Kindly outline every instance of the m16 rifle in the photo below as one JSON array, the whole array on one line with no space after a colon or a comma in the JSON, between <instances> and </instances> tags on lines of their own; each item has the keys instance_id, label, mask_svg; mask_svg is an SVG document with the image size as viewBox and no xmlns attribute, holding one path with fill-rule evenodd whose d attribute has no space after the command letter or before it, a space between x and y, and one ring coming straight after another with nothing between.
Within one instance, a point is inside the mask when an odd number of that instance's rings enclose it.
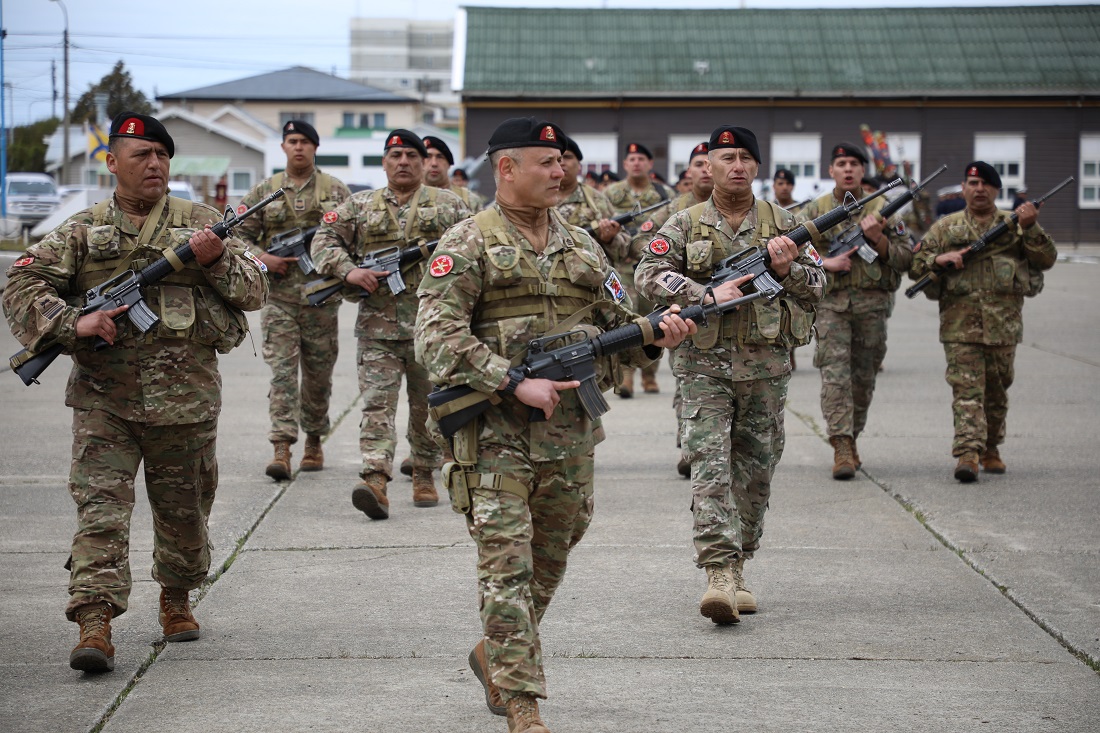
<instances>
[{"instance_id":1,"label":"m16 rifle","mask_svg":"<svg viewBox=\"0 0 1100 733\"><path fill-rule=\"evenodd\" d=\"M275 256L285 258L296 258L299 267L305 275L311 275L317 271L310 255L310 245L315 234L319 227L314 226L305 230L298 228L280 234L272 238L266 253Z\"/></svg>"},{"instance_id":2,"label":"m16 rifle","mask_svg":"<svg viewBox=\"0 0 1100 733\"><path fill-rule=\"evenodd\" d=\"M618 214L612 217L611 221L615 222L623 226L629 225L644 214L654 211L669 204L669 199L663 199L657 203L644 208L639 208L637 204L633 210ZM598 227L589 226L583 229L596 239Z\"/></svg>"},{"instance_id":3,"label":"m16 rifle","mask_svg":"<svg viewBox=\"0 0 1100 733\"><path fill-rule=\"evenodd\" d=\"M387 273L385 280L393 295L398 295L407 289L401 269L427 259L435 251L439 240L426 243L421 243L405 248L395 246L370 252L360 262L356 267L376 271L383 271ZM319 306L346 287L344 281L336 277L309 282L306 286L307 299L310 305ZM360 294L364 297L369 297L370 293L362 288Z\"/></svg>"}]
</instances>

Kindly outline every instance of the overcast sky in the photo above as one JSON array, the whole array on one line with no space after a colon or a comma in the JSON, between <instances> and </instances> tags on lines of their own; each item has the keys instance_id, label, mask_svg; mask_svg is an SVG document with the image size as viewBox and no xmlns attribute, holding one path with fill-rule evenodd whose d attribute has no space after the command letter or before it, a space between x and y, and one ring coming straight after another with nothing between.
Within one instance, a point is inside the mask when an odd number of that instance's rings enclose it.
<instances>
[{"instance_id":1,"label":"overcast sky","mask_svg":"<svg viewBox=\"0 0 1100 733\"><path fill-rule=\"evenodd\" d=\"M122 58L137 87L149 97L215 84L300 64L347 77L349 70L349 19L355 17L451 19L460 5L482 6L599 8L664 7L688 8L871 7L1034 5L1043 3L1008 0L847 0L713 1L577 0L527 1L488 0L460 2L456 0L316 0L298 3L286 0L149 0L62 0L67 7L70 37L70 105ZM47 118L53 113L51 63L56 63L57 113L61 117L63 73L62 33L65 22L60 3L51 0L0 0L3 27L8 33L3 49L4 111L7 126ZM1081 1L1060 0L1059 4L1087 4Z\"/></svg>"}]
</instances>

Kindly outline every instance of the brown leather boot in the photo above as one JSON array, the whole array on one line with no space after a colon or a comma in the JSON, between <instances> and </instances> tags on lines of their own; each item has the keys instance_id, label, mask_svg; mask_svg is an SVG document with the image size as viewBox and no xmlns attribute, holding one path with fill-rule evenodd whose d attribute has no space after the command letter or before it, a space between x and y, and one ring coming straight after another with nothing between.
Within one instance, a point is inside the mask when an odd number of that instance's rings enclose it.
<instances>
[{"instance_id":1,"label":"brown leather boot","mask_svg":"<svg viewBox=\"0 0 1100 733\"><path fill-rule=\"evenodd\" d=\"M745 560L742 556L731 565L731 570L734 580L736 608L739 614L752 614L756 612L758 608L756 599L750 590L746 586L744 578L744 566Z\"/></svg>"},{"instance_id":2,"label":"brown leather boot","mask_svg":"<svg viewBox=\"0 0 1100 733\"><path fill-rule=\"evenodd\" d=\"M654 374L648 373L643 369L641 373L642 379L642 385L644 393L659 393L660 389Z\"/></svg>"},{"instance_id":3,"label":"brown leather boot","mask_svg":"<svg viewBox=\"0 0 1100 733\"><path fill-rule=\"evenodd\" d=\"M412 480L413 484L413 502L415 507L433 507L438 505L439 498L434 481L432 470L425 468L414 468Z\"/></svg>"},{"instance_id":4,"label":"brown leather boot","mask_svg":"<svg viewBox=\"0 0 1100 733\"><path fill-rule=\"evenodd\" d=\"M278 481L288 480L291 475L291 456L290 443L287 441L279 441L274 443L274 457L271 463L266 467L266 475Z\"/></svg>"},{"instance_id":5,"label":"brown leather boot","mask_svg":"<svg viewBox=\"0 0 1100 733\"><path fill-rule=\"evenodd\" d=\"M837 480L847 480L853 478L855 474L856 466L852 453L852 439L847 436L832 436L829 440L834 448L834 464L832 470L832 477Z\"/></svg>"},{"instance_id":6,"label":"brown leather boot","mask_svg":"<svg viewBox=\"0 0 1100 733\"><path fill-rule=\"evenodd\" d=\"M680 476L691 479L691 464L682 454L677 464L677 471Z\"/></svg>"},{"instance_id":7,"label":"brown leather boot","mask_svg":"<svg viewBox=\"0 0 1100 733\"><path fill-rule=\"evenodd\" d=\"M954 472L954 477L959 481L963 483L975 482L978 480L979 466L979 459L977 451L967 451L958 457L958 462Z\"/></svg>"},{"instance_id":8,"label":"brown leather boot","mask_svg":"<svg viewBox=\"0 0 1100 733\"><path fill-rule=\"evenodd\" d=\"M366 475L358 486L353 490L352 497L353 506L364 513L372 519L379 520L387 519L389 515L389 503L386 492L387 479L386 475L380 472L371 472Z\"/></svg>"},{"instance_id":9,"label":"brown leather boot","mask_svg":"<svg viewBox=\"0 0 1100 733\"><path fill-rule=\"evenodd\" d=\"M619 396L623 399L628 399L632 398L634 389L634 378L633 369L627 369L623 368L623 377L618 390Z\"/></svg>"},{"instance_id":10,"label":"brown leather boot","mask_svg":"<svg viewBox=\"0 0 1100 733\"><path fill-rule=\"evenodd\" d=\"M413 475L413 469L410 457L405 457L400 464L399 470L401 474L410 477Z\"/></svg>"},{"instance_id":11,"label":"brown leather boot","mask_svg":"<svg viewBox=\"0 0 1100 733\"><path fill-rule=\"evenodd\" d=\"M1006 471L1006 466L999 454L999 450L995 447L990 447L985 451L980 460L982 469L991 474L1004 474Z\"/></svg>"},{"instance_id":12,"label":"brown leather boot","mask_svg":"<svg viewBox=\"0 0 1100 733\"><path fill-rule=\"evenodd\" d=\"M862 467L862 462L858 452L857 443L856 439L853 437L851 444L851 448L854 466L857 471Z\"/></svg>"},{"instance_id":13,"label":"brown leather boot","mask_svg":"<svg viewBox=\"0 0 1100 733\"><path fill-rule=\"evenodd\" d=\"M508 700L506 705L509 733L551 733L540 718L537 699L534 695L526 694L520 694Z\"/></svg>"},{"instance_id":14,"label":"brown leather boot","mask_svg":"<svg viewBox=\"0 0 1100 733\"><path fill-rule=\"evenodd\" d=\"M489 709L494 715L503 716L507 715L507 710L498 687L492 682L489 676L487 657L485 650L485 639L482 639L469 654L468 661L471 669L484 688L486 704Z\"/></svg>"},{"instance_id":15,"label":"brown leather boot","mask_svg":"<svg viewBox=\"0 0 1100 733\"><path fill-rule=\"evenodd\" d=\"M324 456L322 446L321 437L316 435L307 435L305 444L303 457L300 466L300 470L305 471L319 471L323 469L324 461Z\"/></svg>"},{"instance_id":16,"label":"brown leather boot","mask_svg":"<svg viewBox=\"0 0 1100 733\"><path fill-rule=\"evenodd\" d=\"M708 586L700 604L700 614L709 618L715 623L722 625L739 623L739 615L736 607L734 579L730 566L709 565L705 567L708 579Z\"/></svg>"},{"instance_id":17,"label":"brown leather boot","mask_svg":"<svg viewBox=\"0 0 1100 733\"><path fill-rule=\"evenodd\" d=\"M110 624L113 614L113 607L104 601L80 606L75 613L76 621L79 625L80 633L79 643L74 647L70 655L70 668L87 672L105 672L114 670L114 647L111 641L111 631Z\"/></svg>"},{"instance_id":18,"label":"brown leather boot","mask_svg":"<svg viewBox=\"0 0 1100 733\"><path fill-rule=\"evenodd\" d=\"M161 587L159 620L162 627L165 641L170 642L178 642L195 640L200 637L200 627L191 612L189 604L189 591L185 589Z\"/></svg>"}]
</instances>

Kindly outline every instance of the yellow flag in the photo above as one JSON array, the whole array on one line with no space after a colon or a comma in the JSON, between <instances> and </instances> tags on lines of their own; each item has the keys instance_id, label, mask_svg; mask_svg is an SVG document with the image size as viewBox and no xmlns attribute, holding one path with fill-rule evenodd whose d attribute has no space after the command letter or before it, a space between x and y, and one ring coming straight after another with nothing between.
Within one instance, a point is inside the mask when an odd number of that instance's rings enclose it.
<instances>
[{"instance_id":1,"label":"yellow flag","mask_svg":"<svg viewBox=\"0 0 1100 733\"><path fill-rule=\"evenodd\" d=\"M88 132L88 151L89 157L101 162L105 162L108 149L108 135L100 128L96 124L92 123L89 127Z\"/></svg>"}]
</instances>

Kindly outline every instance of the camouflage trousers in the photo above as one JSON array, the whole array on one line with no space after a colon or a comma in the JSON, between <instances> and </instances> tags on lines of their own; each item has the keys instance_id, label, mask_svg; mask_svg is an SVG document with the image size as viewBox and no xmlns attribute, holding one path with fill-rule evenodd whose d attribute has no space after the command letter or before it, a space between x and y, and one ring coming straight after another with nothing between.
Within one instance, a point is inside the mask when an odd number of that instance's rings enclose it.
<instances>
[{"instance_id":1,"label":"camouflage trousers","mask_svg":"<svg viewBox=\"0 0 1100 733\"><path fill-rule=\"evenodd\" d=\"M790 373L771 378L738 382L685 371L677 373L682 389L682 451L691 464L692 504L694 526L695 562L699 567L728 564L740 557L751 558L761 542L765 512L769 504L771 479L785 447L784 410Z\"/></svg>"},{"instance_id":2,"label":"camouflage trousers","mask_svg":"<svg viewBox=\"0 0 1100 733\"><path fill-rule=\"evenodd\" d=\"M550 462L531 463L518 453L491 451L481 452L475 471L505 474L532 489L528 502L511 493L482 489L472 489L472 509L466 517L467 527L478 548L479 603L490 676L506 700L523 693L546 697L539 628L543 615L564 575L569 551L581 540L591 521L593 506L593 453Z\"/></svg>"},{"instance_id":3,"label":"camouflage trousers","mask_svg":"<svg viewBox=\"0 0 1100 733\"><path fill-rule=\"evenodd\" d=\"M822 384L820 401L828 436L845 436L856 438L863 432L874 391L877 374L886 354L888 310L881 310L855 314L850 311L835 311L818 307L816 319L816 346L813 365L820 369Z\"/></svg>"},{"instance_id":4,"label":"camouflage trousers","mask_svg":"<svg viewBox=\"0 0 1100 733\"><path fill-rule=\"evenodd\" d=\"M944 343L947 364L946 380L954 392L952 405L955 435L952 446L952 455L957 457L968 451L984 452L988 448L995 448L1004 442L1008 407L1008 390L1014 380L1014 361L1016 346L993 346L970 343Z\"/></svg>"},{"instance_id":5,"label":"camouflage trousers","mask_svg":"<svg viewBox=\"0 0 1100 733\"><path fill-rule=\"evenodd\" d=\"M360 338L357 344L358 384L363 402L362 417L360 427L360 446L363 459L362 477L371 472L381 472L391 479L396 442L396 410L403 375L405 379L410 414L406 435L411 447L412 467L434 469L440 465L440 448L434 440L427 425L428 415L427 397L432 388L427 372L415 359L413 340L385 340Z\"/></svg>"},{"instance_id":6,"label":"camouflage trousers","mask_svg":"<svg viewBox=\"0 0 1100 733\"><path fill-rule=\"evenodd\" d=\"M339 298L336 303L320 307L270 300L262 310L263 356L273 373L268 395L271 426L269 437L270 442L297 442L299 427L308 435L326 435L330 428L329 411L334 366L338 355L338 320ZM301 372L301 387L299 391L299 367Z\"/></svg>"},{"instance_id":7,"label":"camouflage trousers","mask_svg":"<svg viewBox=\"0 0 1100 733\"><path fill-rule=\"evenodd\" d=\"M129 561L130 522L135 500L135 475L143 460L146 489L152 513L154 533L152 578L164 587L194 589L206 578L210 563L208 520L218 482L218 468L215 452L217 420L181 425L153 426L127 421L102 410L73 410L73 457L68 488L77 506L78 527L73 539L67 618L75 621L75 611L82 605L101 601L110 603L118 616L126 611L132 583Z\"/></svg>"}]
</instances>

